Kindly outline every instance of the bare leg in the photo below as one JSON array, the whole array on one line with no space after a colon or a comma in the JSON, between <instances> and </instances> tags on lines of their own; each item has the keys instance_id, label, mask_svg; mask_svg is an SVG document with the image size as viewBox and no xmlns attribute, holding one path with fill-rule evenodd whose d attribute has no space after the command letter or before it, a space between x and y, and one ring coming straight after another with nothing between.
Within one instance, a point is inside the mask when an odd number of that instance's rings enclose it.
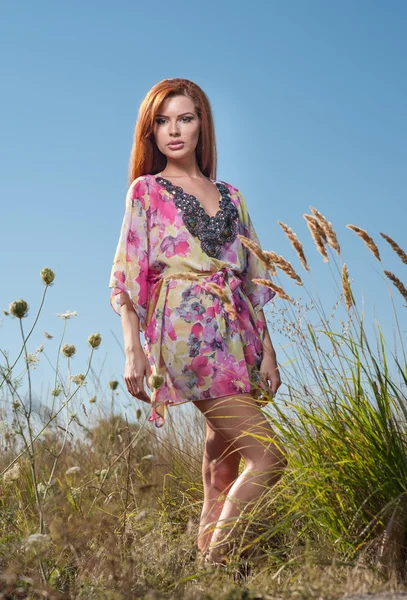
<instances>
[{"instance_id":1,"label":"bare leg","mask_svg":"<svg viewBox=\"0 0 407 600\"><path fill-rule=\"evenodd\" d=\"M224 557L233 544L233 535L239 517L247 507L280 478L286 462L283 450L278 448L275 442L275 434L267 418L255 400L250 395L237 395L214 399L194 401L195 406L201 410L212 427L223 435L225 439L237 449L245 460L245 469L232 485L225 501L209 546L208 559L212 562L225 562ZM255 438L256 434L264 439Z\"/></svg>"},{"instance_id":2,"label":"bare leg","mask_svg":"<svg viewBox=\"0 0 407 600\"><path fill-rule=\"evenodd\" d=\"M213 429L206 420L206 438L202 464L202 472L204 491L204 499L199 528L197 548L203 553L206 551L211 539L217 522L222 510L224 501L230 487L234 482L238 476L241 456L225 438L221 433Z\"/></svg>"}]
</instances>

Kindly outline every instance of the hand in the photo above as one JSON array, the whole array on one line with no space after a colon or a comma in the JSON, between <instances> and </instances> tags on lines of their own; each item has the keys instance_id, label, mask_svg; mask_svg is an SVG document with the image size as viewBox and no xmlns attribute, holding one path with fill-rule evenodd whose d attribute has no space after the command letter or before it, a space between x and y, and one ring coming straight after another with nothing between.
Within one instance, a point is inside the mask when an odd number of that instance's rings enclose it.
<instances>
[{"instance_id":1,"label":"hand","mask_svg":"<svg viewBox=\"0 0 407 600\"><path fill-rule=\"evenodd\" d=\"M263 382L261 386L265 391L265 393L274 396L281 384L281 380L280 375L277 364L275 358L267 355L266 354L263 358L260 368L260 375ZM267 399L264 396L259 398Z\"/></svg>"},{"instance_id":2,"label":"hand","mask_svg":"<svg viewBox=\"0 0 407 600\"><path fill-rule=\"evenodd\" d=\"M126 356L125 371L124 376L127 388L130 394L139 399L150 404L151 400L145 390L143 381L145 376L148 383L148 379L151 374L151 368L147 357L141 347L133 351Z\"/></svg>"}]
</instances>

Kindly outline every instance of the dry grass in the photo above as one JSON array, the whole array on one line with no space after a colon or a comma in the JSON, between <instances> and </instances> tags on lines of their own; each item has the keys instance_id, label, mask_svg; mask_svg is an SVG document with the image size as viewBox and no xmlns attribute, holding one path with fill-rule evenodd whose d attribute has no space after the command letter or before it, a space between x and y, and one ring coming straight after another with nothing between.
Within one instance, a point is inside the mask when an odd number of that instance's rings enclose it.
<instances>
[{"instance_id":1,"label":"dry grass","mask_svg":"<svg viewBox=\"0 0 407 600\"><path fill-rule=\"evenodd\" d=\"M365 243L368 248L374 255L378 261L381 261L379 250L377 246L372 237L368 235L366 231L352 224L348 224L347 227L356 233Z\"/></svg>"},{"instance_id":2,"label":"dry grass","mask_svg":"<svg viewBox=\"0 0 407 600\"><path fill-rule=\"evenodd\" d=\"M380 235L389 243L392 248L401 259L404 264L407 264L407 255L404 251L392 238L381 232L380 231Z\"/></svg>"},{"instance_id":3,"label":"dry grass","mask_svg":"<svg viewBox=\"0 0 407 600\"><path fill-rule=\"evenodd\" d=\"M310 269L305 256L302 243L299 240L297 236L290 227L280 221L277 222L286 234L293 247L297 254L301 263L305 270L309 271Z\"/></svg>"}]
</instances>

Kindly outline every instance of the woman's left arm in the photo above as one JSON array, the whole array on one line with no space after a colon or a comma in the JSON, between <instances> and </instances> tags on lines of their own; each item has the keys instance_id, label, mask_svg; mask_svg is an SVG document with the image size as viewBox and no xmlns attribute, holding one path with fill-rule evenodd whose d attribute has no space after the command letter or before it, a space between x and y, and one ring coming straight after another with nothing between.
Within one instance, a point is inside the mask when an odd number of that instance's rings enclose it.
<instances>
[{"instance_id":1,"label":"woman's left arm","mask_svg":"<svg viewBox=\"0 0 407 600\"><path fill-rule=\"evenodd\" d=\"M258 317L264 322L263 347L263 358L260 370L260 373L269 384L271 394L275 395L281 384L281 380L277 363L276 353L272 343L263 309L258 311Z\"/></svg>"}]
</instances>

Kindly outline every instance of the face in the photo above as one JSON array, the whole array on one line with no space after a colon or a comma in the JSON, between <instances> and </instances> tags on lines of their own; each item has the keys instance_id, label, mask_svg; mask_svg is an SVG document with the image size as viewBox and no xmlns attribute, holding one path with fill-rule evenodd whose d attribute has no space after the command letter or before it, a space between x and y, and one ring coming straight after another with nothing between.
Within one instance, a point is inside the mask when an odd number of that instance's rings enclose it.
<instances>
[{"instance_id":1,"label":"face","mask_svg":"<svg viewBox=\"0 0 407 600\"><path fill-rule=\"evenodd\" d=\"M170 160L176 160L195 153L195 149L199 138L200 128L200 122L194 105L191 99L183 95L177 95L164 100L157 112L153 130L156 144L160 151ZM183 142L176 146L169 145L170 142Z\"/></svg>"}]
</instances>

